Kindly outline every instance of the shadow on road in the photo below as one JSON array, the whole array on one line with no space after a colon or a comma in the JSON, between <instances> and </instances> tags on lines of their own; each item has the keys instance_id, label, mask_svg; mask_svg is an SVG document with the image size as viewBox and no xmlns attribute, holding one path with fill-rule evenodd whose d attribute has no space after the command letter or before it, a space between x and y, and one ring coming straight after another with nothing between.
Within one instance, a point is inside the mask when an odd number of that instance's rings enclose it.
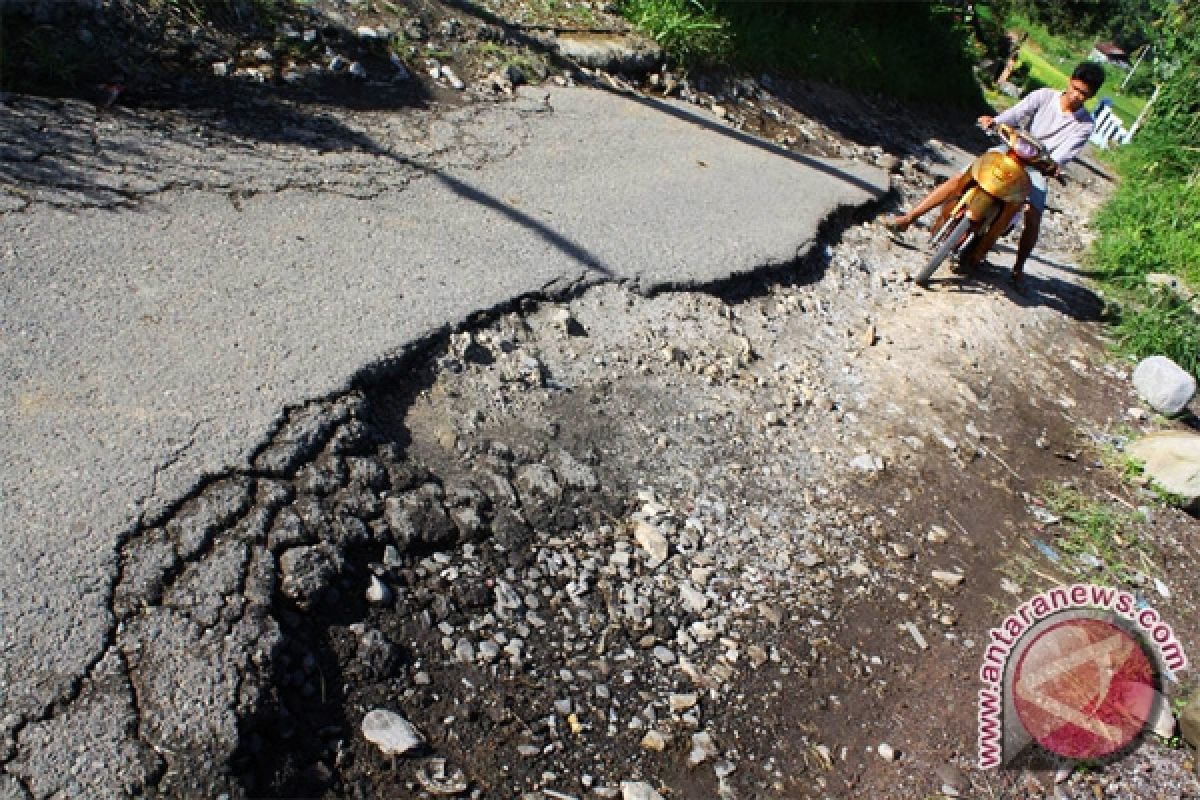
<instances>
[{"instance_id":1,"label":"shadow on road","mask_svg":"<svg viewBox=\"0 0 1200 800\"><path fill-rule=\"evenodd\" d=\"M992 291L1002 291L1014 304L1027 308L1045 306L1078 321L1097 322L1106 320L1104 301L1088 288L1056 277L1039 275L1026 272L1024 288L1020 291L1013 288L1010 283L1011 269L987 263L965 276L954 275L936 278L930 282L931 288L937 289L954 287L957 291L970 292Z\"/></svg>"}]
</instances>

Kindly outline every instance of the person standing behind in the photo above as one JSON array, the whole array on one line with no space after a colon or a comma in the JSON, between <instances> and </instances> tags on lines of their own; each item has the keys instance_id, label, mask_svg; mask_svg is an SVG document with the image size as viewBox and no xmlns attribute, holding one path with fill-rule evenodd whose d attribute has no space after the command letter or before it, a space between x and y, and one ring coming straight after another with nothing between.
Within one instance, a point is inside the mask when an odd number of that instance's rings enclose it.
<instances>
[{"instance_id":1,"label":"person standing behind","mask_svg":"<svg viewBox=\"0 0 1200 800\"><path fill-rule=\"evenodd\" d=\"M978 117L978 124L986 130L998 123L1019 127L1028 126L1028 131L1047 148L1055 165L1051 175L1057 175L1084 147L1094 129L1094 118L1082 105L1096 94L1104 82L1105 74L1100 65L1085 61L1075 68L1066 89L1060 92L1049 88L1038 89L1028 94L1016 105L994 117L986 115ZM1033 186L1026 206L1023 229L1014 264L1012 282L1019 289L1022 285L1025 262L1037 243L1042 215L1045 208L1047 192L1046 175L1030 168L1029 173ZM926 213L962 191L970 174L965 171L940 184L908 213L884 219L883 224L890 230L901 232Z\"/></svg>"}]
</instances>

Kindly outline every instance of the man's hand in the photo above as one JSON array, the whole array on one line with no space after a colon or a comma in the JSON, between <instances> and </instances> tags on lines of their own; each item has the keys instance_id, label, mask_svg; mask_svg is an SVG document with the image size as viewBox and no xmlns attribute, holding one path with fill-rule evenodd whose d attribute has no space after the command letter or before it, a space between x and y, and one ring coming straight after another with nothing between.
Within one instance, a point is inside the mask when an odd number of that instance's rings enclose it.
<instances>
[{"instance_id":1,"label":"man's hand","mask_svg":"<svg viewBox=\"0 0 1200 800\"><path fill-rule=\"evenodd\" d=\"M994 123L994 119L992 116L985 115L978 117L977 122L978 125L985 130L990 129Z\"/></svg>"}]
</instances>

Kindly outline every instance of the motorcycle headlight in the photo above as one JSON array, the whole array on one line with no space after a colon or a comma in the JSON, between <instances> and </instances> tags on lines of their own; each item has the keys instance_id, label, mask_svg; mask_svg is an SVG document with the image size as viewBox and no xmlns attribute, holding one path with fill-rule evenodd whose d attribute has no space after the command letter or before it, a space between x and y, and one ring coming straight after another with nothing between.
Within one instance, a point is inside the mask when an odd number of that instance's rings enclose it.
<instances>
[{"instance_id":1,"label":"motorcycle headlight","mask_svg":"<svg viewBox=\"0 0 1200 800\"><path fill-rule=\"evenodd\" d=\"M1023 137L1016 137L1014 145L1014 150L1019 157L1023 159L1031 159L1035 157L1039 154L1039 147L1034 143Z\"/></svg>"}]
</instances>

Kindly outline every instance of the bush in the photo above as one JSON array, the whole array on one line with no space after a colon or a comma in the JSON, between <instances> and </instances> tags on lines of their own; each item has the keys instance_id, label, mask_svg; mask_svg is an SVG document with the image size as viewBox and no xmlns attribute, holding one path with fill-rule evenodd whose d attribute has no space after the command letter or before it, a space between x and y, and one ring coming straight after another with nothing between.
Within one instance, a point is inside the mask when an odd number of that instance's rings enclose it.
<instances>
[{"instance_id":1,"label":"bush","mask_svg":"<svg viewBox=\"0 0 1200 800\"><path fill-rule=\"evenodd\" d=\"M621 14L633 24L651 36L677 62L684 65L720 63L728 56L731 40L727 21L697 0L622 0L619 6Z\"/></svg>"},{"instance_id":2,"label":"bush","mask_svg":"<svg viewBox=\"0 0 1200 800\"><path fill-rule=\"evenodd\" d=\"M824 80L854 89L880 93L903 99L938 101L975 108L983 103L973 71L976 56L971 22L961 15L962 8L956 4L847 1L838 3L805 3L735 2L727 0L716 7L731 23L735 64L749 71L768 71Z\"/></svg>"},{"instance_id":3,"label":"bush","mask_svg":"<svg viewBox=\"0 0 1200 800\"><path fill-rule=\"evenodd\" d=\"M1200 320L1189 304L1180 298L1144 287L1144 276L1152 271L1177 274L1190 289L1200 288L1200 152L1194 144L1200 140L1200 0L1181 0L1172 7L1163 29L1165 60L1176 65L1135 141L1115 153L1114 162L1122 181L1118 189L1093 222L1099 233L1091 258L1122 302L1116 331L1123 348L1138 356L1165 354L1196 375L1200 375Z\"/></svg>"}]
</instances>

